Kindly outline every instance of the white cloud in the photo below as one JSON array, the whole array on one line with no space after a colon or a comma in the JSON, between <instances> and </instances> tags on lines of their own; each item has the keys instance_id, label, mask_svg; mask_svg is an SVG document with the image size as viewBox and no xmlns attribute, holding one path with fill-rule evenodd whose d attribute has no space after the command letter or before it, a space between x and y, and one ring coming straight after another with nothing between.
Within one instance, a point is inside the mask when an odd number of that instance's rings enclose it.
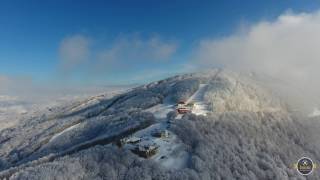
<instances>
[{"instance_id":1,"label":"white cloud","mask_svg":"<svg viewBox=\"0 0 320 180\"><path fill-rule=\"evenodd\" d=\"M227 37L219 39L212 39L202 40L195 54L195 64L201 67L216 66L229 68L238 70L253 71L258 72L282 79L314 92L319 92L320 88L320 73L319 69L320 65L320 12L295 14L291 13L286 13L280 16L275 21L264 21L251 25L246 32L237 32Z\"/></svg>"},{"instance_id":2,"label":"white cloud","mask_svg":"<svg viewBox=\"0 0 320 180\"><path fill-rule=\"evenodd\" d=\"M101 76L101 74L105 74L111 71L123 71L126 69L137 71L141 70L142 65L146 65L152 68L152 65L167 62L177 50L177 43L173 41L163 39L159 36L152 36L147 38L143 38L136 34L131 34L127 35L122 35L117 37L114 41L104 42L103 41L81 35L75 35L64 38L60 44L59 51L62 63L61 64L64 71L72 74L73 72L86 74L91 77ZM95 42L99 42L99 44L95 44Z\"/></svg>"},{"instance_id":3,"label":"white cloud","mask_svg":"<svg viewBox=\"0 0 320 180\"><path fill-rule=\"evenodd\" d=\"M89 57L90 51L89 45L90 39L82 35L74 35L65 38L62 41L59 48L59 52L62 62L62 68L66 70L67 70L71 69L84 62Z\"/></svg>"},{"instance_id":4,"label":"white cloud","mask_svg":"<svg viewBox=\"0 0 320 180\"><path fill-rule=\"evenodd\" d=\"M168 60L177 50L177 43L162 40L160 37L153 37L145 39L136 36L124 37L124 36L117 39L110 47L105 49L98 53L98 61L99 61L98 65L101 66L103 64L107 66L111 66L118 65L122 66L129 63L136 63L143 62L141 63L155 62L159 62Z\"/></svg>"}]
</instances>

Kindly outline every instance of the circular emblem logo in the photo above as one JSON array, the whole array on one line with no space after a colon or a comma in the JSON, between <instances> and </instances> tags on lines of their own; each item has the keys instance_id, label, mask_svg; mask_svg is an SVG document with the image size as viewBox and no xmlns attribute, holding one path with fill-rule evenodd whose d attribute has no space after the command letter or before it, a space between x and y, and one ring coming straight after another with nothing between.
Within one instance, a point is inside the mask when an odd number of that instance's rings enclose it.
<instances>
[{"instance_id":1,"label":"circular emblem logo","mask_svg":"<svg viewBox=\"0 0 320 180\"><path fill-rule=\"evenodd\" d=\"M314 166L313 162L310 158L306 157L302 157L302 158L298 160L297 165L297 171L302 175L307 175L311 174L314 168Z\"/></svg>"}]
</instances>

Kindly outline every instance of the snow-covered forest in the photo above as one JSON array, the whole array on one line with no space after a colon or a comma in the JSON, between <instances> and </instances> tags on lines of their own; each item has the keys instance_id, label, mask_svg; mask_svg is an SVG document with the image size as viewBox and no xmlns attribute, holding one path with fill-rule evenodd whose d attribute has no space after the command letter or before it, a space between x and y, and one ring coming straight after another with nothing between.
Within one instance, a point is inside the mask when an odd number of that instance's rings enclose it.
<instances>
[{"instance_id":1,"label":"snow-covered forest","mask_svg":"<svg viewBox=\"0 0 320 180\"><path fill-rule=\"evenodd\" d=\"M233 73L228 71L215 69L208 72L180 75L133 88L127 91L109 96L93 96L84 100L73 101L33 115L24 117L11 127L0 130L0 179L107 179L151 179L218 179L276 179L280 180L293 179L320 179L319 169L307 178L298 174L294 166L298 159L304 156L308 156L316 162L320 161L319 116L310 117L291 109L289 102L267 84L260 81L254 75ZM140 157L131 149L138 145L128 143L122 146L116 144L124 139L128 141L139 140L138 144L150 144L157 149L157 153L149 158ZM176 105L178 101L194 102L194 107L190 113L182 114L176 114ZM169 133L162 138L154 137L153 133L159 131Z\"/></svg>"}]
</instances>

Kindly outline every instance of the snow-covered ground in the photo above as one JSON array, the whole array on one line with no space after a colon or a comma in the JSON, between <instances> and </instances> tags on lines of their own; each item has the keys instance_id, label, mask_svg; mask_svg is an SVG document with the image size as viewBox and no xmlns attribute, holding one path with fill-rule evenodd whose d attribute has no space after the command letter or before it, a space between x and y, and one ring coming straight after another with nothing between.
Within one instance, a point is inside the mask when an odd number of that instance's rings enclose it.
<instances>
[{"instance_id":1,"label":"snow-covered ground","mask_svg":"<svg viewBox=\"0 0 320 180\"><path fill-rule=\"evenodd\" d=\"M171 122L167 119L167 115L169 112L176 111L176 104L168 100L164 100L164 104L159 104L145 110L147 112L151 112L157 118L159 122L145 129L139 131L131 136L141 138L142 143L148 142L152 142L158 146L158 153L151 158L153 161L160 163L164 167L170 169L180 169L185 168L189 157L189 154L183 148L183 144L179 138L171 131L167 129L169 128ZM204 101L204 95L207 90L208 86L207 84L200 84L198 90L188 99L186 103L194 102L195 106L191 112L197 115L205 115L209 112L208 105ZM152 132L157 131L169 131L169 138L157 138L152 136ZM177 120L181 119L182 115L180 114L174 119ZM130 144L125 147L131 149L132 147Z\"/></svg>"},{"instance_id":2,"label":"snow-covered ground","mask_svg":"<svg viewBox=\"0 0 320 180\"><path fill-rule=\"evenodd\" d=\"M164 167L168 168L169 169L180 169L185 167L189 156L187 152L183 149L183 144L181 140L171 131L168 130L168 123L164 121L155 124L145 129L139 131L133 134L130 138L134 139L135 138L141 139L141 140L138 144L142 145L143 144L153 144L157 146L158 147L158 151L156 155L152 156L151 159L159 163ZM153 137L152 134L156 131L167 131L169 135L168 137L164 138ZM134 149L134 145L128 144L126 144L124 148L130 149Z\"/></svg>"},{"instance_id":3,"label":"snow-covered ground","mask_svg":"<svg viewBox=\"0 0 320 180\"><path fill-rule=\"evenodd\" d=\"M65 102L47 110L38 115L31 118L26 118L14 127L0 131L0 179L48 179L48 177L58 179L202 179L299 179L300 175L291 167L290 162L295 162L302 154L306 154L314 160L319 161L317 154L318 146L314 146L318 137L319 121L315 118L309 118L311 131L304 118L296 118L291 115L276 96L254 83L236 75L231 75L222 71L215 71L211 74L202 73L202 75L192 74L181 75L154 82L111 97L95 95L80 101ZM196 104L192 113L205 116L185 115L178 115L175 119L176 102L182 99ZM143 145L150 145L151 153L156 149L157 153L147 159L134 155L138 151L129 152L133 147L135 151L138 143L139 150L149 149ZM2 107L20 105L26 105L18 99L6 97ZM126 148L119 150L115 145ZM319 179L318 174L314 173L315 179ZM318 108L313 114L320 114ZM280 109L280 111L270 111L270 109ZM159 131L166 134L153 134ZM210 103L210 111L206 103ZM280 158L273 160L275 156ZM64 169L69 171L60 171Z\"/></svg>"},{"instance_id":4,"label":"snow-covered ground","mask_svg":"<svg viewBox=\"0 0 320 180\"><path fill-rule=\"evenodd\" d=\"M84 107L95 103L98 101L97 97L90 98L88 97L100 94L105 98L110 97L123 92L132 87L128 86L129 87L111 87L109 88L107 87L95 90L94 89L84 90L78 90L77 93L70 94L66 93L49 94L44 98L40 97L36 98L36 92L31 96L35 96L35 98L25 97L26 96L2 95L0 93L0 130L8 128L13 126L18 123L22 119L27 119L33 117L41 116L43 114L50 114L54 109L58 109L64 107L70 106L77 103L89 98L85 103L79 105L74 107L71 111L75 111Z\"/></svg>"},{"instance_id":5,"label":"snow-covered ground","mask_svg":"<svg viewBox=\"0 0 320 180\"><path fill-rule=\"evenodd\" d=\"M81 124L79 123L77 124L76 124L65 129L61 132L56 134L53 136L52 137L49 141L49 143L53 141L63 134L76 128Z\"/></svg>"},{"instance_id":6,"label":"snow-covered ground","mask_svg":"<svg viewBox=\"0 0 320 180\"><path fill-rule=\"evenodd\" d=\"M313 112L309 114L309 117L313 117L320 116L320 110L318 108L314 108Z\"/></svg>"},{"instance_id":7,"label":"snow-covered ground","mask_svg":"<svg viewBox=\"0 0 320 180\"><path fill-rule=\"evenodd\" d=\"M193 102L194 103L194 107L192 111L193 114L200 115L205 115L209 112L209 108L207 104L204 101L204 95L207 90L208 86L207 84L200 84L198 91L197 91L188 99L187 103Z\"/></svg>"},{"instance_id":8,"label":"snow-covered ground","mask_svg":"<svg viewBox=\"0 0 320 180\"><path fill-rule=\"evenodd\" d=\"M153 160L159 163L164 167L168 168L169 169L181 169L185 167L189 158L189 154L183 148L183 144L181 141L173 132L169 131L169 137L165 139L159 138L155 139L154 141L158 146L159 144L159 151L156 155L152 157Z\"/></svg>"},{"instance_id":9,"label":"snow-covered ground","mask_svg":"<svg viewBox=\"0 0 320 180\"><path fill-rule=\"evenodd\" d=\"M204 95L207 90L208 86L207 84L200 84L199 87L199 89L188 99L186 103L190 103L192 102L195 104L193 110L192 108L192 113L198 115L205 115L209 112L209 108L207 104L204 101ZM159 104L150 108L144 111L153 113L156 118L166 118L167 113L171 112L169 111L174 111L176 110L175 107L177 105L167 100L165 100L163 104ZM181 115L177 117L180 117L181 119Z\"/></svg>"},{"instance_id":10,"label":"snow-covered ground","mask_svg":"<svg viewBox=\"0 0 320 180\"><path fill-rule=\"evenodd\" d=\"M175 105L173 104L169 104L165 103L163 104L159 104L152 107L144 111L149 112L150 112L154 114L154 115L157 119L161 119L166 118L167 113L171 112L169 111L174 111L175 109Z\"/></svg>"}]
</instances>

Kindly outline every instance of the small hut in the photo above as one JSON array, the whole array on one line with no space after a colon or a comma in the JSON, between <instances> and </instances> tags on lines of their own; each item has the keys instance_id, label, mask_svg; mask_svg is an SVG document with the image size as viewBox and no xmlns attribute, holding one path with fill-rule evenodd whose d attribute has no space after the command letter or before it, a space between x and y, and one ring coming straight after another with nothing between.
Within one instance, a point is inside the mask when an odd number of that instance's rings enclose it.
<instances>
[{"instance_id":1,"label":"small hut","mask_svg":"<svg viewBox=\"0 0 320 180\"><path fill-rule=\"evenodd\" d=\"M153 138L154 137L161 138L168 138L169 136L169 132L166 130L158 130L152 133Z\"/></svg>"},{"instance_id":2,"label":"small hut","mask_svg":"<svg viewBox=\"0 0 320 180\"><path fill-rule=\"evenodd\" d=\"M158 151L158 146L152 145L147 145L141 146L143 145L139 145L137 146L133 149L131 151L141 157L145 158L149 158L156 154Z\"/></svg>"}]
</instances>

